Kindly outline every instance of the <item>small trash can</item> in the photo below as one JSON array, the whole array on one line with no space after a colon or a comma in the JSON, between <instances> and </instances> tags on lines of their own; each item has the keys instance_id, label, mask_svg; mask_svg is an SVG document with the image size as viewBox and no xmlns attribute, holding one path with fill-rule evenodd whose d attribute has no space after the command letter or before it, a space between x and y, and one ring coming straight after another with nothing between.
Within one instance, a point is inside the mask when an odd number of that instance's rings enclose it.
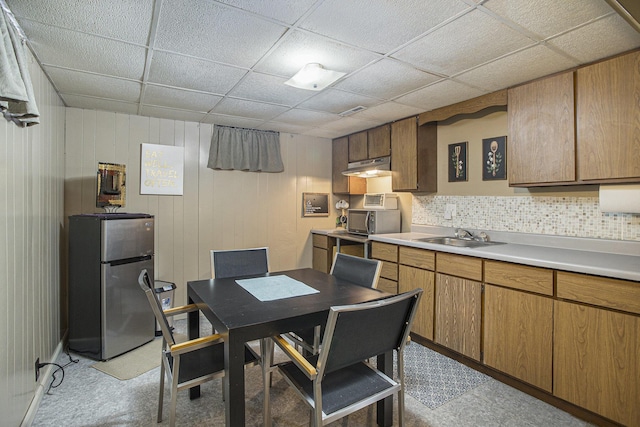
<instances>
[{"instance_id":1,"label":"small trash can","mask_svg":"<svg viewBox=\"0 0 640 427\"><path fill-rule=\"evenodd\" d=\"M163 310L165 310L173 307L174 295L176 287L175 283L158 280L154 281L155 288L154 290ZM156 325L155 336L161 336L162 334L160 327L156 320ZM173 330L173 317L166 318L170 326Z\"/></svg>"}]
</instances>

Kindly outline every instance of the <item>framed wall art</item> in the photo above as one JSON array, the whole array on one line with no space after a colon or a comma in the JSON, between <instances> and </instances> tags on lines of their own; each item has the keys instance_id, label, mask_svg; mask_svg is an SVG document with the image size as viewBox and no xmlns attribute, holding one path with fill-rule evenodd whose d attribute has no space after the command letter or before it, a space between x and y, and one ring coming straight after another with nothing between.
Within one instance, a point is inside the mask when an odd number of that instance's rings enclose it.
<instances>
[{"instance_id":1,"label":"framed wall art","mask_svg":"<svg viewBox=\"0 0 640 427\"><path fill-rule=\"evenodd\" d=\"M450 182L467 181L467 152L468 142L462 142L454 144L448 144L448 181Z\"/></svg>"},{"instance_id":2,"label":"framed wall art","mask_svg":"<svg viewBox=\"0 0 640 427\"><path fill-rule=\"evenodd\" d=\"M483 173L483 181L496 180L506 180L506 136L502 136L500 137L487 138L482 140L483 154L483 163L482 167Z\"/></svg>"},{"instance_id":3,"label":"framed wall art","mask_svg":"<svg viewBox=\"0 0 640 427\"><path fill-rule=\"evenodd\" d=\"M329 216L329 193L303 193L303 217L318 216Z\"/></svg>"}]
</instances>

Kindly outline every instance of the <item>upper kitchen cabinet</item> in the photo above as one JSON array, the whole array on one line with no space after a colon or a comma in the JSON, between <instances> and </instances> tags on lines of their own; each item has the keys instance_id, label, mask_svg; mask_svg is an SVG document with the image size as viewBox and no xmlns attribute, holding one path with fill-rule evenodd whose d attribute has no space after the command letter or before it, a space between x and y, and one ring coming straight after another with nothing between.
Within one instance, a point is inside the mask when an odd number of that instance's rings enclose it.
<instances>
[{"instance_id":1,"label":"upper kitchen cabinet","mask_svg":"<svg viewBox=\"0 0 640 427\"><path fill-rule=\"evenodd\" d=\"M355 162L382 157L389 156L391 151L391 146L390 125L386 124L375 128L353 134L348 136L349 154L349 162Z\"/></svg>"},{"instance_id":2,"label":"upper kitchen cabinet","mask_svg":"<svg viewBox=\"0 0 640 427\"><path fill-rule=\"evenodd\" d=\"M573 183L576 179L574 101L574 72L567 72L513 88L508 91L508 116L509 138L508 146L509 184L515 186L525 186L546 185L562 183Z\"/></svg>"},{"instance_id":3,"label":"upper kitchen cabinet","mask_svg":"<svg viewBox=\"0 0 640 427\"><path fill-rule=\"evenodd\" d=\"M350 177L344 175L341 173L347 169L349 160L349 141L348 137L333 139L332 156L332 192L335 194L364 194L366 190L366 182L364 178Z\"/></svg>"},{"instance_id":4,"label":"upper kitchen cabinet","mask_svg":"<svg viewBox=\"0 0 640 427\"><path fill-rule=\"evenodd\" d=\"M391 153L391 126L388 124L368 130L367 132L368 142L368 158L370 159L389 156Z\"/></svg>"},{"instance_id":5,"label":"upper kitchen cabinet","mask_svg":"<svg viewBox=\"0 0 640 427\"><path fill-rule=\"evenodd\" d=\"M348 136L348 162L355 162L368 159L367 135L367 131L363 131Z\"/></svg>"},{"instance_id":6,"label":"upper kitchen cabinet","mask_svg":"<svg viewBox=\"0 0 640 427\"><path fill-rule=\"evenodd\" d=\"M640 107L638 103L640 98L640 52L636 51L599 63L578 69L576 73L576 83L577 93L576 100L578 176L583 181L599 180L614 180L611 182L636 181L640 180Z\"/></svg>"},{"instance_id":7,"label":"upper kitchen cabinet","mask_svg":"<svg viewBox=\"0 0 640 427\"><path fill-rule=\"evenodd\" d=\"M391 150L392 154L391 163L393 191L422 192L437 192L437 123L429 123L419 126L417 117L410 117L391 124Z\"/></svg>"}]
</instances>

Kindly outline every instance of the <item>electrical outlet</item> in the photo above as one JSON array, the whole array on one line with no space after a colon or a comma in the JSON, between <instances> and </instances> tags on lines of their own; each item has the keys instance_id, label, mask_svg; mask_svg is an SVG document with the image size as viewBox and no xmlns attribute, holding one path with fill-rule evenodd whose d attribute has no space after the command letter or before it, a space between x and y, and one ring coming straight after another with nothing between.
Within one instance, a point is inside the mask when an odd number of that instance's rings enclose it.
<instances>
[{"instance_id":1,"label":"electrical outlet","mask_svg":"<svg viewBox=\"0 0 640 427\"><path fill-rule=\"evenodd\" d=\"M40 365L39 358L37 358L35 362L35 381L37 382L39 379L39 375Z\"/></svg>"}]
</instances>

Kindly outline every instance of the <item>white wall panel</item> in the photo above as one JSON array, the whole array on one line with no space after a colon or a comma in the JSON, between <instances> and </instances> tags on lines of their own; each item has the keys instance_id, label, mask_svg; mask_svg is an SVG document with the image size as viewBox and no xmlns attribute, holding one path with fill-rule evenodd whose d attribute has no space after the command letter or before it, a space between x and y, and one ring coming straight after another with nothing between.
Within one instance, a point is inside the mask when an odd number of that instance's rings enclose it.
<instances>
[{"instance_id":1,"label":"white wall panel","mask_svg":"<svg viewBox=\"0 0 640 427\"><path fill-rule=\"evenodd\" d=\"M20 425L35 394L34 361L39 357L42 362L50 361L61 338L60 308L61 304L60 262L61 232L63 227L64 175L64 134L65 112L60 100L33 58L29 58L29 68L36 100L41 117L39 125L22 129L2 119L0 124L0 311L3 315L0 328L3 344L0 354L0 411L3 425Z\"/></svg>"},{"instance_id":2,"label":"white wall panel","mask_svg":"<svg viewBox=\"0 0 640 427\"><path fill-rule=\"evenodd\" d=\"M127 164L127 184L126 207L119 211L151 213L156 217L156 278L177 283L176 304L186 303L186 281L210 277L210 250L262 246L269 246L271 270L280 270L311 266L311 242L308 237L311 228L330 228L334 225L335 211L329 217L302 218L302 192L311 191L330 193L331 187L331 143L328 139L281 134L281 147L285 171L281 173L254 173L238 171L214 171L206 167L213 125L68 108L69 119L66 124L73 145L81 144L78 148L82 152L80 173L83 189L91 187L92 198L83 191L78 196L83 200L69 200L69 206L74 207L74 213L99 212L95 205L95 179L98 160ZM139 195L141 143L185 147L184 187L182 196ZM76 165L69 165L70 176L79 173ZM77 152L67 158L77 158Z\"/></svg>"}]
</instances>

